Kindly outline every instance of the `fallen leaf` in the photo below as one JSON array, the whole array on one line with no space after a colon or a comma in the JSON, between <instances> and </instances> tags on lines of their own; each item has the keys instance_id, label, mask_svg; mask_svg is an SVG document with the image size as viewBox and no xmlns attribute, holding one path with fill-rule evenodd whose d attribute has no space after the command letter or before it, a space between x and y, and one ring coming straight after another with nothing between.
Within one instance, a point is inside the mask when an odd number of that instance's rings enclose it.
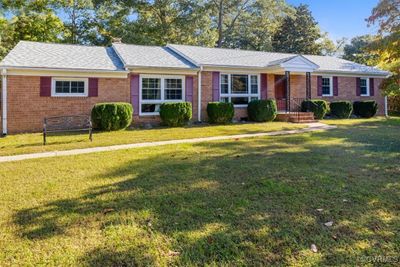
<instances>
[{"instance_id":1,"label":"fallen leaf","mask_svg":"<svg viewBox=\"0 0 400 267\"><path fill-rule=\"evenodd\" d=\"M115 210L112 208L108 208L103 210L103 214L106 214L111 212Z\"/></svg>"},{"instance_id":2,"label":"fallen leaf","mask_svg":"<svg viewBox=\"0 0 400 267\"><path fill-rule=\"evenodd\" d=\"M319 211L317 212L322 212L323 210L324 209L320 208L315 210Z\"/></svg>"},{"instance_id":3,"label":"fallen leaf","mask_svg":"<svg viewBox=\"0 0 400 267\"><path fill-rule=\"evenodd\" d=\"M337 240L337 236L336 235L332 235L332 238L336 241Z\"/></svg>"},{"instance_id":4,"label":"fallen leaf","mask_svg":"<svg viewBox=\"0 0 400 267\"><path fill-rule=\"evenodd\" d=\"M343 202L350 202L346 199L343 199Z\"/></svg>"},{"instance_id":5,"label":"fallen leaf","mask_svg":"<svg viewBox=\"0 0 400 267\"><path fill-rule=\"evenodd\" d=\"M319 252L318 251L317 246L314 244L312 244L311 247L311 251L315 253Z\"/></svg>"},{"instance_id":6,"label":"fallen leaf","mask_svg":"<svg viewBox=\"0 0 400 267\"><path fill-rule=\"evenodd\" d=\"M168 254L168 256L172 256L171 257L175 256L179 256L180 254L180 252L174 251L169 251Z\"/></svg>"},{"instance_id":7,"label":"fallen leaf","mask_svg":"<svg viewBox=\"0 0 400 267\"><path fill-rule=\"evenodd\" d=\"M333 225L333 222L331 221L324 223L325 226L330 227Z\"/></svg>"}]
</instances>

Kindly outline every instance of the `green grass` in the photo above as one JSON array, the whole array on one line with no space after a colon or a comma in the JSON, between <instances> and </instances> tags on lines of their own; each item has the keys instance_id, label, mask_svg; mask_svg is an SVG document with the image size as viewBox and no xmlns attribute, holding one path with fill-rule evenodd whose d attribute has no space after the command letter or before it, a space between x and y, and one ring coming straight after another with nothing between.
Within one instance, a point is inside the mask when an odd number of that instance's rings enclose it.
<instances>
[{"instance_id":1,"label":"green grass","mask_svg":"<svg viewBox=\"0 0 400 267\"><path fill-rule=\"evenodd\" d=\"M55 158L50 158L0 164L0 265L103 266L250 266L286 265L299 266L368 266L365 256L384 256L398 259L400 252L400 119L335 121L339 129L288 136L267 137L137 149ZM314 243L319 248L317 253L312 253L309 246ZM333 227L323 226L326 221L334 221Z\"/></svg>"},{"instance_id":2,"label":"green grass","mask_svg":"<svg viewBox=\"0 0 400 267\"><path fill-rule=\"evenodd\" d=\"M306 127L303 125L280 122L269 122L267 123L247 123L212 126L194 126L178 128L130 129L122 131L108 132L96 132L93 136L93 142L88 141L88 133L78 133L56 134L50 135L47 139L48 143L44 147L42 134L38 133L32 134L26 134L10 135L4 138L0 138L0 156L42 152L83 148L145 142L204 137L223 135L230 135L252 133L267 132L302 128Z\"/></svg>"}]
</instances>

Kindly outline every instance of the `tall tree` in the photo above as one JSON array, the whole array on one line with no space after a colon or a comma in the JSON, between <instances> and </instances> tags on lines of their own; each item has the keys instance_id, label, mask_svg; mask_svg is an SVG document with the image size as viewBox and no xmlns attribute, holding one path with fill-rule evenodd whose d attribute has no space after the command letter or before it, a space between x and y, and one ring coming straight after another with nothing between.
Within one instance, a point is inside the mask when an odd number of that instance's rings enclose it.
<instances>
[{"instance_id":1,"label":"tall tree","mask_svg":"<svg viewBox=\"0 0 400 267\"><path fill-rule=\"evenodd\" d=\"M320 30L307 5L300 5L296 7L294 15L289 15L284 19L279 28L273 36L272 39L273 51L282 52L308 54L314 54L318 55L322 53L321 45L317 42L322 36Z\"/></svg>"},{"instance_id":2,"label":"tall tree","mask_svg":"<svg viewBox=\"0 0 400 267\"><path fill-rule=\"evenodd\" d=\"M2 39L0 51L4 56L11 48L21 40L37 41L48 42L46 41L57 42L63 31L63 23L60 19L49 6L50 1L43 0L19 1L3 0L1 9L9 14L10 18L9 20L4 17L0 20L1 27L0 34Z\"/></svg>"},{"instance_id":3,"label":"tall tree","mask_svg":"<svg viewBox=\"0 0 400 267\"><path fill-rule=\"evenodd\" d=\"M93 4L91 0L53 0L53 7L61 11L65 14L64 25L64 34L63 41L69 43L77 44L78 43L88 43L87 35L91 34L94 28L94 15Z\"/></svg>"},{"instance_id":4,"label":"tall tree","mask_svg":"<svg viewBox=\"0 0 400 267\"><path fill-rule=\"evenodd\" d=\"M236 20L235 24L230 23L224 26L222 47L225 47L247 49L253 50L268 51L272 50L272 42L271 38L273 33L275 32L284 16L289 13L293 12L293 10L284 0L259 0L252 3ZM228 23L230 20L226 20Z\"/></svg>"},{"instance_id":5,"label":"tall tree","mask_svg":"<svg viewBox=\"0 0 400 267\"><path fill-rule=\"evenodd\" d=\"M350 43L344 46L344 52L343 57L344 59L356 62L362 64L374 66L378 63L378 56L374 53L370 53L369 50L371 46L375 39L375 37L371 35L361 35L363 36L358 36L351 39Z\"/></svg>"},{"instance_id":6,"label":"tall tree","mask_svg":"<svg viewBox=\"0 0 400 267\"><path fill-rule=\"evenodd\" d=\"M378 54L380 59L378 65L383 68L392 72L394 74L388 79L386 79L382 85L385 94L390 95L400 95L400 0L380 0L377 6L373 8L371 16L367 19L368 25L379 24L379 29L377 39L372 43L370 51Z\"/></svg>"}]
</instances>

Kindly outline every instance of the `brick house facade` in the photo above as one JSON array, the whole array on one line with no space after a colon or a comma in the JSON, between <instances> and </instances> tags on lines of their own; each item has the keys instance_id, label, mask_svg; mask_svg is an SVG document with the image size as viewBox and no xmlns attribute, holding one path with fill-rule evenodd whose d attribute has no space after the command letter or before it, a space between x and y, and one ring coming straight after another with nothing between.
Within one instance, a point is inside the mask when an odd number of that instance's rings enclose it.
<instances>
[{"instance_id":1,"label":"brick house facade","mask_svg":"<svg viewBox=\"0 0 400 267\"><path fill-rule=\"evenodd\" d=\"M275 61L266 67L250 66L200 66L188 62L181 58L184 52L191 55L184 46L181 55L175 46L167 55L164 50L155 50L146 55L146 47L140 47L123 45L114 47L123 65L109 70L94 70L86 69L81 71L75 69L71 72L63 72L59 69L27 69L14 66L10 67L6 57L5 63L0 64L3 79L2 90L2 124L1 128L4 134L4 124L8 133L35 132L41 131L44 118L54 116L89 114L94 104L101 102L128 102L133 104L134 110L134 123L138 124L150 122L159 122L159 116L154 112L146 114L145 110L144 84L143 79L151 83L161 83L159 90L163 90L162 95L172 92L176 94L176 87L173 91L169 86L178 86L181 91L179 96L181 101L192 101L193 115L193 121L207 121L207 104L212 101L237 100L243 101L243 96L233 94L234 75L239 82L245 80L248 87L258 88L254 96L249 93L244 97L249 100L254 98L269 99L280 98L276 95L279 79L283 79L285 70L290 80L290 98L306 99L306 72L310 73L310 82L311 98L324 99L328 101L345 100L353 101L362 100L376 100L379 107L378 115L385 115L385 98L380 94L379 85L387 74L383 72L369 73L346 73L342 71L323 71L318 69L316 64L300 56L294 56L286 60ZM95 94L79 95L54 95L54 80L58 77L72 80L69 85L71 90L74 79L96 79ZM139 55L134 55L133 60L128 57L138 49L141 57L148 57L155 53L156 57L147 60L156 61L162 58L166 62L157 62L160 66L131 67L135 64L144 64L131 61L137 59ZM246 105L235 105L235 119L247 118L247 110ZM331 85L331 95L321 95L320 79L323 77ZM364 79L368 84L369 91L368 96L360 96L359 78ZM222 78L229 78L229 96L222 95ZM42 80L52 81L51 89L46 96L42 94L43 85ZM38 46L37 43L24 43L12 52L10 58L15 53L22 54L28 52L20 51L22 46ZM153 108L162 102L158 100L153 103L150 99L149 108ZM105 53L100 50L98 57L107 57L110 52ZM178 58L172 67L167 65L174 59ZM113 59L112 68L119 64ZM47 50L57 45L45 46ZM248 58L252 59L252 54L245 54ZM223 53L223 49L214 53ZM257 58L265 54L256 54ZM225 58L230 60L230 55ZM153 92L150 87L149 93ZM211 49L209 53L215 52ZM204 48L195 48L200 50Z\"/></svg>"}]
</instances>

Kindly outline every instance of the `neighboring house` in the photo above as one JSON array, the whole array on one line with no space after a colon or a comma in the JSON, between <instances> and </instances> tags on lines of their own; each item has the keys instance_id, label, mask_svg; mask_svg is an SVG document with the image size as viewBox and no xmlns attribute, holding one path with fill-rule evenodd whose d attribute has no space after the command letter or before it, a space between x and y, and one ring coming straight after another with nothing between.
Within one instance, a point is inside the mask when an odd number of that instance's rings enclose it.
<instances>
[{"instance_id":1,"label":"neighboring house","mask_svg":"<svg viewBox=\"0 0 400 267\"><path fill-rule=\"evenodd\" d=\"M193 107L193 121L203 121L207 119L206 107L209 101L228 101L235 104L235 118L247 117L246 107L248 102L254 99L277 99L279 110L291 109L305 98L322 98L328 101L339 100L376 100L379 105L379 114L385 114L385 101L379 90L380 82L390 74L381 70L333 57L262 52L178 45L168 45L164 47L131 45L116 43L109 47L101 47L43 43L21 41L4 59L0 64L2 79L2 133L30 132L41 130L44 117L49 116L88 114L95 103L117 101L133 103L135 123L158 121L158 108L161 103L172 101L190 101ZM288 108L285 98L293 100Z\"/></svg>"}]
</instances>

